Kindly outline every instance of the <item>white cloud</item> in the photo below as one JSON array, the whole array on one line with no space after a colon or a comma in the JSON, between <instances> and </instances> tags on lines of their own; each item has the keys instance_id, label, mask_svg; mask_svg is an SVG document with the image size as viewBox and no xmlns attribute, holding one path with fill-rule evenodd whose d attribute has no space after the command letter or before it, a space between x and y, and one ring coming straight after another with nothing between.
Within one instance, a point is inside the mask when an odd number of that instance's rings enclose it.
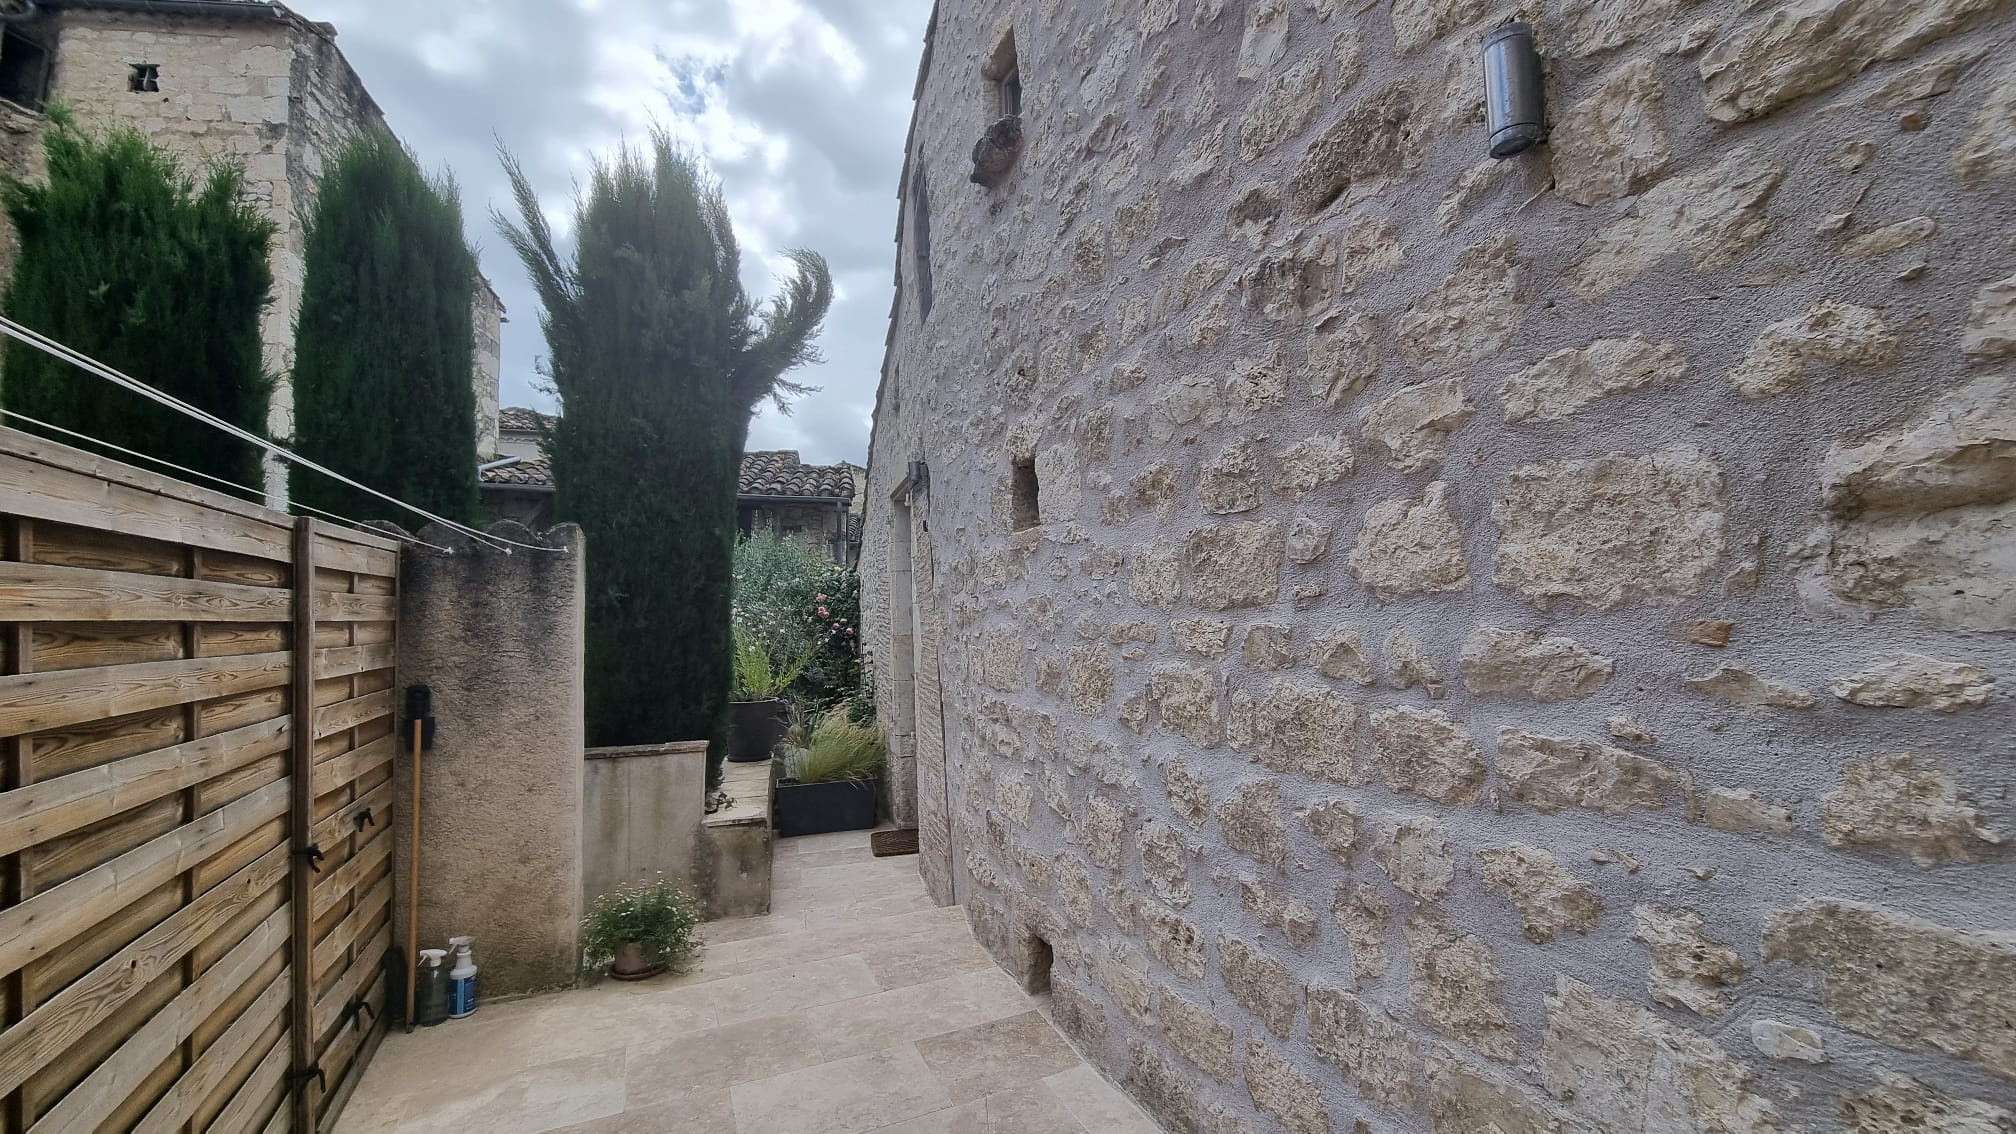
<instances>
[{"instance_id":1,"label":"white cloud","mask_svg":"<svg viewBox=\"0 0 2016 1134\"><path fill-rule=\"evenodd\" d=\"M641 0L463 0L453 5L394 0L299 0L302 14L337 25L340 45L397 130L430 168L450 167L462 188L470 235L512 315L505 332L505 403L552 406L535 388L535 363L544 354L535 299L521 269L490 225L490 208L512 205L492 141L500 140L520 157L561 237L568 231L568 196L593 159L661 122L707 158L720 176L743 248L745 283L761 298L773 292L785 249L803 245L827 254L836 278L836 300L819 344L827 361L793 376L820 389L787 418L765 408L751 427L751 447L796 447L812 461L863 460L888 311L895 200L914 72L930 0Z\"/></svg>"}]
</instances>

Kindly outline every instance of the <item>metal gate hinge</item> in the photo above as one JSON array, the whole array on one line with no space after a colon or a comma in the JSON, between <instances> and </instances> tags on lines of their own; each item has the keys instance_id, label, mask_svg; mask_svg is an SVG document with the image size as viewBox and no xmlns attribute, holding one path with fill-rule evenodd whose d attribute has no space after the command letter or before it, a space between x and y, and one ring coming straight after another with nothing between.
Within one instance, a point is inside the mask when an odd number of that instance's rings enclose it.
<instances>
[{"instance_id":1,"label":"metal gate hinge","mask_svg":"<svg viewBox=\"0 0 2016 1134\"><path fill-rule=\"evenodd\" d=\"M308 1067L289 1072L290 1089L297 1091L305 1087L309 1080L315 1080L325 1095L328 1090L326 1075L319 1062Z\"/></svg>"},{"instance_id":2,"label":"metal gate hinge","mask_svg":"<svg viewBox=\"0 0 2016 1134\"><path fill-rule=\"evenodd\" d=\"M319 844L312 843L296 853L307 861L313 872L319 874L321 870L320 863L325 857L324 852L320 849Z\"/></svg>"}]
</instances>

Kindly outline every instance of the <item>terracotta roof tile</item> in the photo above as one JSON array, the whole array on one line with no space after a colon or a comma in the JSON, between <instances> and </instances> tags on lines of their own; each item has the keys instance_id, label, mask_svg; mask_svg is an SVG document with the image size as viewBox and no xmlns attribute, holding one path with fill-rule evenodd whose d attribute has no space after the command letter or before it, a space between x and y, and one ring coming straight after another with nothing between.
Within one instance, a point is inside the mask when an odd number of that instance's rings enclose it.
<instances>
[{"instance_id":1,"label":"terracotta roof tile","mask_svg":"<svg viewBox=\"0 0 2016 1134\"><path fill-rule=\"evenodd\" d=\"M527 458L517 463L484 470L480 474L481 485L506 487L523 486L538 486L549 487L554 484L550 462L543 458Z\"/></svg>"},{"instance_id":2,"label":"terracotta roof tile","mask_svg":"<svg viewBox=\"0 0 2016 1134\"><path fill-rule=\"evenodd\" d=\"M499 427L500 431L538 433L549 427L555 419L551 416L526 407L504 407L499 412Z\"/></svg>"},{"instance_id":3,"label":"terracotta roof tile","mask_svg":"<svg viewBox=\"0 0 2016 1134\"><path fill-rule=\"evenodd\" d=\"M753 451L742 457L737 494L748 496L789 496L851 501L857 487L853 470L845 463L831 466L805 465L795 450ZM483 485L506 486L550 486L554 483L549 461L543 458L528 458L517 463L486 470L480 475ZM531 432L539 430L538 420L547 416L522 407L508 407L500 411L500 429Z\"/></svg>"},{"instance_id":4,"label":"terracotta roof tile","mask_svg":"<svg viewBox=\"0 0 2016 1134\"><path fill-rule=\"evenodd\" d=\"M854 479L847 465L820 466L803 464L796 450L748 452L742 458L738 489L741 495L797 496L851 501L854 494Z\"/></svg>"}]
</instances>

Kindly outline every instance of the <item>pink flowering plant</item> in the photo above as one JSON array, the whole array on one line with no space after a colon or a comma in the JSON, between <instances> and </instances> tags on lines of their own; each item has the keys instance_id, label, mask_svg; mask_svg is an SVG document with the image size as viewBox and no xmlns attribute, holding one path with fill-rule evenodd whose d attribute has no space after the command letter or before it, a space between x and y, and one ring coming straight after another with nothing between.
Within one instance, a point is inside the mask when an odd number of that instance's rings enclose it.
<instances>
[{"instance_id":1,"label":"pink flowering plant","mask_svg":"<svg viewBox=\"0 0 2016 1134\"><path fill-rule=\"evenodd\" d=\"M808 658L788 692L807 706L821 707L853 699L860 681L859 646L859 578L852 568L831 563L819 549L794 536L760 532L738 541L735 557L734 620L739 637L761 645L774 659Z\"/></svg>"}]
</instances>

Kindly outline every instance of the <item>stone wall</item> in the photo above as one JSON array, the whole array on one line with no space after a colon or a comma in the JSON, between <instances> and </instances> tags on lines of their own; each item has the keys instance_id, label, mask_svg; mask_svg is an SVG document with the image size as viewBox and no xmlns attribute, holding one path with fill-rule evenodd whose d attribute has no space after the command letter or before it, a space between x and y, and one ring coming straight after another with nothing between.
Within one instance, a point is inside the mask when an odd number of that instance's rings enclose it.
<instances>
[{"instance_id":1,"label":"stone wall","mask_svg":"<svg viewBox=\"0 0 2016 1134\"><path fill-rule=\"evenodd\" d=\"M472 306L472 324L475 336L474 353L475 370L473 381L477 411L477 452L479 460L488 461L499 457L499 420L501 389L501 335L506 312L501 300L486 280L479 280Z\"/></svg>"},{"instance_id":2,"label":"stone wall","mask_svg":"<svg viewBox=\"0 0 2016 1134\"><path fill-rule=\"evenodd\" d=\"M569 985L576 976L583 881L583 659L585 606L583 541L578 527L562 525L537 535L514 523L500 523L492 531L521 542L568 549L564 554L528 550L509 555L432 525L420 537L450 553L409 545L402 557L399 689L426 683L433 691L438 743L422 759L419 928L422 947L441 946L451 935L475 935L485 995L516 994ZM395 768L397 842L396 940L405 942L411 757L403 744Z\"/></svg>"},{"instance_id":3,"label":"stone wall","mask_svg":"<svg viewBox=\"0 0 2016 1134\"><path fill-rule=\"evenodd\" d=\"M945 826L953 893L1002 963L1054 991L1055 1019L1172 1131L1982 1131L2016 1124L2016 746L2016 256L2016 6L2003 0L1373 0L1048 0L990 5L940 0L929 39L905 169L897 307L872 440L862 601L884 719L907 721L894 576L914 534L937 566L917 600L943 627L944 787L916 793L920 824ZM1533 19L1548 66L1551 142L1505 162L1486 158L1478 41L1507 15ZM1011 34L1023 89L1022 149L991 189L968 182L972 152L997 107L981 74ZM930 479L905 512L886 503L919 459Z\"/></svg>"}]
</instances>

